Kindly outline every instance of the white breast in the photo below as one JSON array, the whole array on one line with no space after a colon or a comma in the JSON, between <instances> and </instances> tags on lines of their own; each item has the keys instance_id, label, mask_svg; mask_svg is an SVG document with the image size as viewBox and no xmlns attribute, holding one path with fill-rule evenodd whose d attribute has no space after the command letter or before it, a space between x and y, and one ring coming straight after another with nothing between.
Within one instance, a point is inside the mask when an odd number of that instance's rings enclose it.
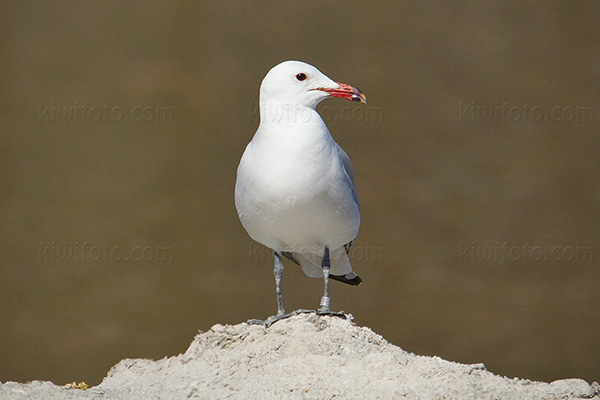
<instances>
[{"instance_id":1,"label":"white breast","mask_svg":"<svg viewBox=\"0 0 600 400\"><path fill-rule=\"evenodd\" d=\"M337 249L355 238L360 224L360 212L353 183L341 157L337 146L317 112L307 109L311 116L292 124L263 122L245 151L239 166L235 193L236 207L243 225L253 239L277 251L289 251L321 254L324 246Z\"/></svg>"}]
</instances>

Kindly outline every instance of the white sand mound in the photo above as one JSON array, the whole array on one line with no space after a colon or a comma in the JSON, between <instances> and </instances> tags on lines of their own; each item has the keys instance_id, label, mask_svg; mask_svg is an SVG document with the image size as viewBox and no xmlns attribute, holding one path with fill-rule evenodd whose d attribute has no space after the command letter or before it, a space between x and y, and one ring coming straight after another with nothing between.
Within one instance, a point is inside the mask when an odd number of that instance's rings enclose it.
<instances>
[{"instance_id":1,"label":"white sand mound","mask_svg":"<svg viewBox=\"0 0 600 400\"><path fill-rule=\"evenodd\" d=\"M144 359L126 359L114 366L100 385L87 390L71 390L40 381L23 384L10 382L0 385L0 399L181 399L188 398L211 399L520 399L600 399L600 385L595 382L591 385L580 379L568 379L547 383L501 377L486 371L483 364L467 365L449 362L436 357L417 356L391 344L368 328L358 327L339 317L319 316L312 314L302 314L278 322L269 328L244 323L233 326L216 325L208 332L197 335L185 354L156 361Z\"/></svg>"}]
</instances>

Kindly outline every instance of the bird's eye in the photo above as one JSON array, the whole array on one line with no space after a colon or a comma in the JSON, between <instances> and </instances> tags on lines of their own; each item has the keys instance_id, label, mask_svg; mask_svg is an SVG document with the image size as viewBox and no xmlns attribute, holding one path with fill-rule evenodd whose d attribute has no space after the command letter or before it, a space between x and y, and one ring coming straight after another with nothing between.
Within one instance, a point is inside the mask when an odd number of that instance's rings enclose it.
<instances>
[{"instance_id":1,"label":"bird's eye","mask_svg":"<svg viewBox=\"0 0 600 400\"><path fill-rule=\"evenodd\" d=\"M307 78L306 74L302 73L298 73L296 76L296 79L299 81L303 81Z\"/></svg>"}]
</instances>

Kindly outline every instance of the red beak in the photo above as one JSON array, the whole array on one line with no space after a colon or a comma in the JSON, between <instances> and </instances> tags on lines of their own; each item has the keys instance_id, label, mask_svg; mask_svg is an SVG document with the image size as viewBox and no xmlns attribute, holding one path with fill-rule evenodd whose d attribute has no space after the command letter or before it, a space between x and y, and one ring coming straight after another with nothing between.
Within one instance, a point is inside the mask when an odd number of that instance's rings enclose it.
<instances>
[{"instance_id":1,"label":"red beak","mask_svg":"<svg viewBox=\"0 0 600 400\"><path fill-rule=\"evenodd\" d=\"M335 89L325 88L321 88L317 89L328 93L333 97L338 97L353 101L361 102L366 104L366 96L357 88L347 84L336 82L340 88Z\"/></svg>"}]
</instances>

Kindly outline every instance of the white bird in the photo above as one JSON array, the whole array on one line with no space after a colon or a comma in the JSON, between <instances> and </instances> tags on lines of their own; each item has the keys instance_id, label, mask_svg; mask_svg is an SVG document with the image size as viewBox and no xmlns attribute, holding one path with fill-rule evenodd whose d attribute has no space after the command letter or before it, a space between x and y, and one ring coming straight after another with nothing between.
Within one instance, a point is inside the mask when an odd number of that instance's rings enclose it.
<instances>
[{"instance_id":1,"label":"white bird","mask_svg":"<svg viewBox=\"0 0 600 400\"><path fill-rule=\"evenodd\" d=\"M366 98L362 92L353 86L333 81L313 66L299 61L286 61L270 69L262 82L260 89L260 126L246 148L238 167L235 191L235 204L241 222L251 238L273 250L278 313L266 321L268 325L286 316L282 296L283 265L281 255L300 265L306 275L313 278L324 277L324 294L321 299L319 313L330 313L329 277L355 286L363 282L352 270L347 253L358 233L360 222L360 208L354 185L353 167L347 154L333 139L326 125L316 110L316 106L328 96L366 103Z\"/></svg>"}]
</instances>

